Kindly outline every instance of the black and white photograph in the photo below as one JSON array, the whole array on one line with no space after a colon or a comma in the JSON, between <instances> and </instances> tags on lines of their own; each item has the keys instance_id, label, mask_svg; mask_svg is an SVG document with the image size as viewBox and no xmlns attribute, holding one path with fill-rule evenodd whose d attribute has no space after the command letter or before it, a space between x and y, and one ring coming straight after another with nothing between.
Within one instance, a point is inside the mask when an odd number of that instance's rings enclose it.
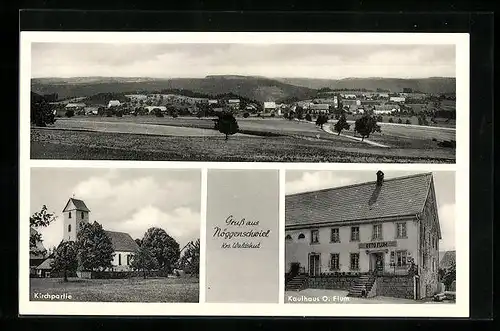
<instances>
[{"instance_id":1,"label":"black and white photograph","mask_svg":"<svg viewBox=\"0 0 500 331\"><path fill-rule=\"evenodd\" d=\"M30 301L116 302L199 302L200 222L201 176L199 170L150 169L50 168L31 168L31 180L29 257L30 271Z\"/></svg>"},{"instance_id":2,"label":"black and white photograph","mask_svg":"<svg viewBox=\"0 0 500 331\"><path fill-rule=\"evenodd\" d=\"M456 262L455 237L455 171L418 172L414 171L296 171L286 172L285 233L285 303L354 304L410 304L421 303L454 304L456 300Z\"/></svg>"},{"instance_id":3,"label":"black and white photograph","mask_svg":"<svg viewBox=\"0 0 500 331\"><path fill-rule=\"evenodd\" d=\"M35 159L180 161L259 162L456 163L456 44L412 44L409 37L407 44L299 43L199 43L31 42L31 124L30 158Z\"/></svg>"}]
</instances>

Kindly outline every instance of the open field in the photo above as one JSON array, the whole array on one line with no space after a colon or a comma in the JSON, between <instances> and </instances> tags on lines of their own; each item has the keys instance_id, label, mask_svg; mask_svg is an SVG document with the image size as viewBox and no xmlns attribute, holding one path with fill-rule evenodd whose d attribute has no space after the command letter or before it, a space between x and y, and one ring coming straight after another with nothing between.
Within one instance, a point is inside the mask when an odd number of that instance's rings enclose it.
<instances>
[{"instance_id":1,"label":"open field","mask_svg":"<svg viewBox=\"0 0 500 331\"><path fill-rule=\"evenodd\" d=\"M382 133L371 134L370 140L390 147L383 148L356 141L349 138L328 133L311 123L278 119L238 119L240 132L225 141L223 135L212 129L213 123L211 119L203 118L157 118L150 116L127 117L122 118L92 117L77 117L69 119L59 119L52 128L31 128L31 157L37 159L165 160L180 161L309 162L399 162L452 163L455 159L455 149L438 147L437 141L455 139L455 130L398 125L382 124ZM352 130L344 131L344 135L354 135Z\"/></svg>"},{"instance_id":2,"label":"open field","mask_svg":"<svg viewBox=\"0 0 500 331\"><path fill-rule=\"evenodd\" d=\"M44 299L37 299L34 293L45 294L53 294L57 295L66 294L73 296L70 301L93 302L199 302L199 289L198 278L189 278L150 278L146 279L140 278L118 279L87 279L71 278L65 283L61 278L30 278L30 300L37 301Z\"/></svg>"}]
</instances>

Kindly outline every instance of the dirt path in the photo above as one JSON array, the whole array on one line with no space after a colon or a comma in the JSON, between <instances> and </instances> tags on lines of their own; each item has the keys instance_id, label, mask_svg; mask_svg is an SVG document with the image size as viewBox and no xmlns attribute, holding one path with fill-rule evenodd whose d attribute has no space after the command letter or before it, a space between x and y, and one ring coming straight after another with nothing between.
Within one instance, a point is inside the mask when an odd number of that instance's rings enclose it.
<instances>
[{"instance_id":1,"label":"dirt path","mask_svg":"<svg viewBox=\"0 0 500 331\"><path fill-rule=\"evenodd\" d=\"M339 135L341 136L354 140L366 143L377 147L388 148L389 146L377 143L366 139L363 140L360 138L347 135L341 134ZM331 129L331 125L324 125L323 128L324 131L330 134L334 134L337 135L339 134L335 132Z\"/></svg>"}]
</instances>

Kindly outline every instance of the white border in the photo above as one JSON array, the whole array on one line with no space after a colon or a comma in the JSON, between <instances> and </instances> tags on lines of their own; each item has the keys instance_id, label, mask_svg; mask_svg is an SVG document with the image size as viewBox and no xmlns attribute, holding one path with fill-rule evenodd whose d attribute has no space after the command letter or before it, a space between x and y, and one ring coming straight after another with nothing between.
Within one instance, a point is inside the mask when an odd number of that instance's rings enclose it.
<instances>
[{"instance_id":1,"label":"white border","mask_svg":"<svg viewBox=\"0 0 500 331\"><path fill-rule=\"evenodd\" d=\"M140 32L21 32L20 53L20 118L20 214L19 309L20 315L121 315L154 316L204 315L209 316L331 316L402 317L469 317L469 91L469 34L385 33L282 33ZM279 43L310 44L334 43L339 44L441 44L456 45L457 146L456 155L456 164L418 164L276 163L155 162L143 161L104 161L30 160L30 129L29 116L31 68L31 42L90 43L244 43L248 44ZM222 169L280 169L280 231L284 234L284 170L292 169L313 170L372 170L456 171L456 233L457 271L457 303L448 305L438 304L370 305L368 310L367 304L337 304L333 305L283 304L284 285L280 285L280 304L212 304L204 302L205 265L206 183L207 168ZM30 167L87 167L106 168L110 167L117 168L194 168L202 170L201 207L202 221L200 233L201 252L200 275L200 303L113 303L49 302L29 301L29 262L28 240L29 224L25 220L29 217L30 193ZM284 273L284 260L279 266L281 280ZM284 257L284 245L280 239L280 256Z\"/></svg>"}]
</instances>

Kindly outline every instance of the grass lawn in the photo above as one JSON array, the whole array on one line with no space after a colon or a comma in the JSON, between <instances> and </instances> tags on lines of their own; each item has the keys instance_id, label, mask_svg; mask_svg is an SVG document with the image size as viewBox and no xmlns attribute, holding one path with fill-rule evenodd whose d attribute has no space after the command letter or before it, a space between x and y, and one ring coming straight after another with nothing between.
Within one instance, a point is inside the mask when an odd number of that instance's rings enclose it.
<instances>
[{"instance_id":1,"label":"grass lawn","mask_svg":"<svg viewBox=\"0 0 500 331\"><path fill-rule=\"evenodd\" d=\"M199 302L199 282L198 278L190 278L151 278L145 279L141 278L119 279L87 279L71 278L66 282L59 278L30 278L30 300L34 301L43 300L34 298L34 293L49 294L67 294L73 296L71 301L92 302Z\"/></svg>"},{"instance_id":2,"label":"grass lawn","mask_svg":"<svg viewBox=\"0 0 500 331\"><path fill-rule=\"evenodd\" d=\"M360 162L386 163L390 162L413 163L453 163L455 157L454 150L446 149L425 150L396 148L379 148L324 132L328 139L320 139L302 135L274 137L231 137L226 141L223 136L165 136L62 130L32 128L31 133L31 158L36 159L110 160L191 161L253 162L257 161L270 162Z\"/></svg>"}]
</instances>

